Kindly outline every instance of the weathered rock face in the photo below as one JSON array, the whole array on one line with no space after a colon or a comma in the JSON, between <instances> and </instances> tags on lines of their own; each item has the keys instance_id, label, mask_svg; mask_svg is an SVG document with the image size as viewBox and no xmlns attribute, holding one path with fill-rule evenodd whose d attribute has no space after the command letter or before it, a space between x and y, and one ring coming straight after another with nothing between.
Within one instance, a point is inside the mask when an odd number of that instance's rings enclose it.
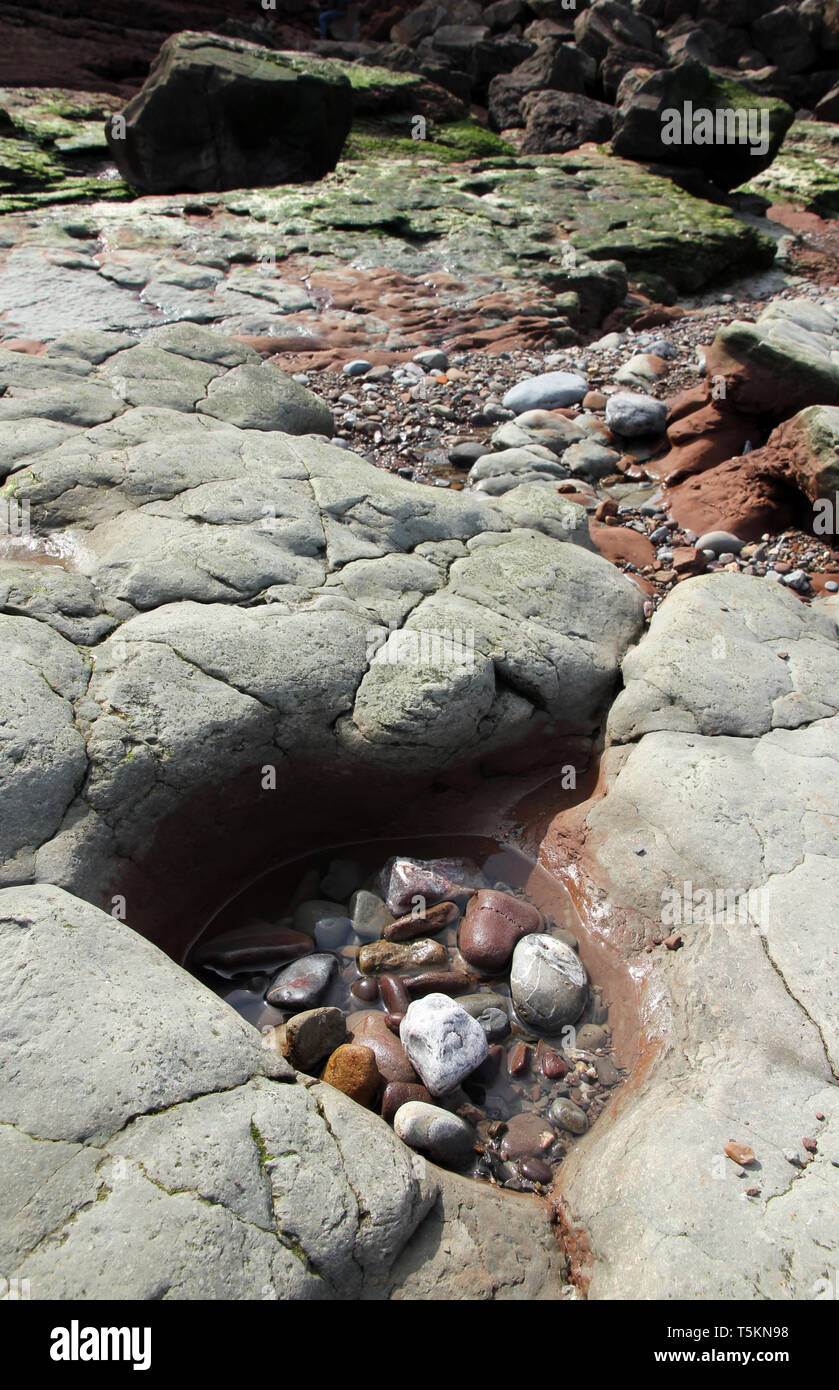
<instances>
[{"instance_id":1,"label":"weathered rock face","mask_svg":"<svg viewBox=\"0 0 839 1390\"><path fill-rule=\"evenodd\" d=\"M282 1057L260 1045L259 1033L155 948L117 920L53 887L0 891L0 993L2 997L0 1140L6 1177L0 1224L5 1276L29 1279L41 1298L312 1300L424 1296L427 1286L454 1298L561 1296L562 1260L541 1206L506 1203L500 1194L417 1161L384 1123L328 1084L300 1085ZM62 1014L61 1085L55 1085L55 1012ZM499 1262L500 1231L512 1244Z\"/></svg>"},{"instance_id":2,"label":"weathered rock face","mask_svg":"<svg viewBox=\"0 0 839 1390\"><path fill-rule=\"evenodd\" d=\"M295 55L280 55L244 41L188 32L166 40L142 90L128 104L123 112L124 128L110 119L105 130L114 160L125 180L143 192L201 191L264 186L320 177L335 167L352 122L352 90L346 75L332 71L328 64Z\"/></svg>"},{"instance_id":3,"label":"weathered rock face","mask_svg":"<svg viewBox=\"0 0 839 1390\"><path fill-rule=\"evenodd\" d=\"M825 1261L832 1268L839 1243L831 1154L836 1153L839 1035L832 924L839 909L839 867L831 811L839 796L839 724L835 698L839 634L827 604L804 608L796 597L755 579L720 573L681 584L669 597L625 665L626 688L615 704L608 724L613 744L603 765L607 794L581 813L586 849L580 865L601 919L615 922L615 947L641 984L658 1061L637 1078L633 1102L594 1131L563 1171L568 1217L585 1225L594 1255L582 1275L592 1298L702 1298L709 1289L726 1298L810 1299L823 1296ZM732 1138L753 1146L761 1171L748 1170L758 1193L747 1197L723 1150ZM645 953L644 942L677 929L682 949ZM816 1131L818 1152L807 1162L801 1138ZM803 1169L789 1166L787 1150L801 1150Z\"/></svg>"},{"instance_id":4,"label":"weathered rock face","mask_svg":"<svg viewBox=\"0 0 839 1390\"><path fill-rule=\"evenodd\" d=\"M639 84L631 74L619 102L613 144L615 152L625 157L647 159L677 166L700 169L711 182L728 189L746 182L771 163L793 119L793 110L777 99L761 97L742 84L718 77L698 62L689 61L671 69L654 72Z\"/></svg>"}]
</instances>

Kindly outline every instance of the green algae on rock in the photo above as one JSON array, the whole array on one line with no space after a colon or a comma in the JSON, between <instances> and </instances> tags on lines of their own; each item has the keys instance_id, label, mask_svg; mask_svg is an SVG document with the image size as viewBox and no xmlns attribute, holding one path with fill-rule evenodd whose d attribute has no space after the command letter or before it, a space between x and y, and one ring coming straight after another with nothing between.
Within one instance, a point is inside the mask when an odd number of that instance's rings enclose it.
<instances>
[{"instance_id":1,"label":"green algae on rock","mask_svg":"<svg viewBox=\"0 0 839 1390\"><path fill-rule=\"evenodd\" d=\"M772 165L745 185L742 191L768 198L774 203L790 203L825 217L839 215L839 125L812 121L796 121L790 129L781 148Z\"/></svg>"},{"instance_id":2,"label":"green algae on rock","mask_svg":"<svg viewBox=\"0 0 839 1390\"><path fill-rule=\"evenodd\" d=\"M81 93L55 88L0 88L0 213L21 211L50 204L129 198L132 192L115 176L101 123L120 106L118 98L98 93Z\"/></svg>"}]
</instances>

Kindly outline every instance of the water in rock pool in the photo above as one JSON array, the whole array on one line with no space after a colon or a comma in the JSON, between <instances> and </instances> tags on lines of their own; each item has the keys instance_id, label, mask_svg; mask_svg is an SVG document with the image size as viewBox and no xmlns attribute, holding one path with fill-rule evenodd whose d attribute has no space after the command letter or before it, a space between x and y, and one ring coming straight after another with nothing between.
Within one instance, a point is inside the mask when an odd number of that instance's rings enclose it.
<instances>
[{"instance_id":1,"label":"water in rock pool","mask_svg":"<svg viewBox=\"0 0 839 1390\"><path fill-rule=\"evenodd\" d=\"M322 1078L385 1117L405 1142L439 1163L513 1190L539 1190L551 1182L559 1165L599 1115L622 1076L612 1055L607 1001L579 958L581 922L563 885L518 851L481 836L445 841L424 837L403 844L379 841L334 849L272 869L220 907L193 945L187 964L300 1070Z\"/></svg>"}]
</instances>

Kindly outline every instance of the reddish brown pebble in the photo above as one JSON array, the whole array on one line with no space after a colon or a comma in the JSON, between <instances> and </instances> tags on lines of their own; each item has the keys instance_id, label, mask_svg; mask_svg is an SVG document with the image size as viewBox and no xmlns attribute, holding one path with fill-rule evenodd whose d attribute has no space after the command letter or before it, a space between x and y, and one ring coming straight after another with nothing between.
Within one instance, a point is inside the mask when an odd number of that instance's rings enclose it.
<instances>
[{"instance_id":1,"label":"reddish brown pebble","mask_svg":"<svg viewBox=\"0 0 839 1390\"><path fill-rule=\"evenodd\" d=\"M508 1071L511 1076L518 1076L528 1069L530 1057L530 1050L524 1043L520 1042L513 1046L508 1055Z\"/></svg>"},{"instance_id":2,"label":"reddish brown pebble","mask_svg":"<svg viewBox=\"0 0 839 1390\"><path fill-rule=\"evenodd\" d=\"M568 1072L569 1068L567 1063L561 1055L553 1049L548 1048L543 1052L541 1060L541 1070L546 1077L553 1079L564 1077Z\"/></svg>"},{"instance_id":3,"label":"reddish brown pebble","mask_svg":"<svg viewBox=\"0 0 839 1390\"><path fill-rule=\"evenodd\" d=\"M802 1144L805 1150L813 1154L817 1152L817 1143L815 1139L811 1137L803 1137Z\"/></svg>"},{"instance_id":4,"label":"reddish brown pebble","mask_svg":"<svg viewBox=\"0 0 839 1390\"><path fill-rule=\"evenodd\" d=\"M386 1010L390 1013L404 1014L409 1007L410 999L404 983L398 976L391 974L386 974L380 977L378 984L378 991Z\"/></svg>"},{"instance_id":5,"label":"reddish brown pebble","mask_svg":"<svg viewBox=\"0 0 839 1390\"><path fill-rule=\"evenodd\" d=\"M818 1121L824 1121L825 1115L820 1112L816 1112L815 1117Z\"/></svg>"},{"instance_id":6,"label":"reddish brown pebble","mask_svg":"<svg viewBox=\"0 0 839 1390\"><path fill-rule=\"evenodd\" d=\"M534 1157L527 1157L519 1163L519 1170L522 1177L532 1182L543 1184L550 1184L553 1178L552 1168L544 1160Z\"/></svg>"},{"instance_id":7,"label":"reddish brown pebble","mask_svg":"<svg viewBox=\"0 0 839 1390\"><path fill-rule=\"evenodd\" d=\"M761 1188L758 1186L751 1186L745 1189L746 1195L752 1197L756 1197L761 1195Z\"/></svg>"},{"instance_id":8,"label":"reddish brown pebble","mask_svg":"<svg viewBox=\"0 0 839 1390\"><path fill-rule=\"evenodd\" d=\"M506 968L517 943L524 935L542 931L544 924L542 914L530 903L506 893L493 890L479 890L469 901L458 935L458 944L461 954L468 963L483 972L496 973Z\"/></svg>"},{"instance_id":9,"label":"reddish brown pebble","mask_svg":"<svg viewBox=\"0 0 839 1390\"><path fill-rule=\"evenodd\" d=\"M433 935L455 921L459 914L459 909L454 902L444 901L426 909L424 913L401 917L384 928L383 937L388 940L399 942L418 937Z\"/></svg>"},{"instance_id":10,"label":"reddish brown pebble","mask_svg":"<svg viewBox=\"0 0 839 1390\"><path fill-rule=\"evenodd\" d=\"M385 1088L382 1099L381 1112L383 1118L390 1123L401 1105L409 1101L422 1101L428 1103L434 1103L429 1091L423 1085L397 1082L389 1082Z\"/></svg>"},{"instance_id":11,"label":"reddish brown pebble","mask_svg":"<svg viewBox=\"0 0 839 1390\"><path fill-rule=\"evenodd\" d=\"M374 1052L367 1045L345 1044L340 1046L330 1055L323 1073L323 1080L366 1107L373 1100L379 1085L379 1074Z\"/></svg>"},{"instance_id":12,"label":"reddish brown pebble","mask_svg":"<svg viewBox=\"0 0 839 1390\"><path fill-rule=\"evenodd\" d=\"M724 1146L724 1151L726 1155L736 1163L742 1166L748 1166L752 1164L756 1161L756 1156L752 1148L745 1144L730 1139Z\"/></svg>"},{"instance_id":13,"label":"reddish brown pebble","mask_svg":"<svg viewBox=\"0 0 839 1390\"><path fill-rule=\"evenodd\" d=\"M399 1035L401 1023L404 1017L404 1013L391 1013L389 1012L384 1015L386 1025L393 1034Z\"/></svg>"},{"instance_id":14,"label":"reddish brown pebble","mask_svg":"<svg viewBox=\"0 0 839 1390\"><path fill-rule=\"evenodd\" d=\"M351 993L360 1000L367 1002L371 1002L376 999L378 992L378 987L375 980L366 978L355 981L351 988Z\"/></svg>"},{"instance_id":15,"label":"reddish brown pebble","mask_svg":"<svg viewBox=\"0 0 839 1390\"><path fill-rule=\"evenodd\" d=\"M675 933L664 939L664 944L667 949L672 951L680 948L683 943L681 935L679 933Z\"/></svg>"},{"instance_id":16,"label":"reddish brown pebble","mask_svg":"<svg viewBox=\"0 0 839 1390\"><path fill-rule=\"evenodd\" d=\"M420 974L403 977L403 982L411 998L419 997L437 992L453 995L469 992L474 988L474 980L462 972L452 971L425 971Z\"/></svg>"}]
</instances>

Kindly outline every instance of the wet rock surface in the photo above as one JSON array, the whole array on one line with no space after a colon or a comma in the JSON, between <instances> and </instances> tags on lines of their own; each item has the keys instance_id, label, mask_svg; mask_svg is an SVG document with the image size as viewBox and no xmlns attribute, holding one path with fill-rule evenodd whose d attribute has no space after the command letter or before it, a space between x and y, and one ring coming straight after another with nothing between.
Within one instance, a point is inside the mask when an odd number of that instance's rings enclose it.
<instances>
[{"instance_id":1,"label":"wet rock surface","mask_svg":"<svg viewBox=\"0 0 839 1390\"><path fill-rule=\"evenodd\" d=\"M600 0L573 18L547 4L425 5L317 19L303 4L286 15L204 7L186 22L221 30L209 47L334 100L330 119L270 131L270 171L254 171L252 137L221 122L219 142L189 156L138 119L125 149L111 138L169 28L169 9L89 15L36 3L1 23L0 99L0 470L9 524L0 555L0 645L3 651L2 870L4 1171L12 1174L5 1267L53 1298L559 1298L565 1266L541 1205L494 1191L553 1192L577 1291L596 1297L812 1298L835 1255L835 780L837 331L836 26L828 5L751 7L694 18ZM210 906L277 855L277 835L327 823L299 792L363 784L367 807L403 778L399 815L431 780L447 813L475 775L492 791L523 768L553 779L538 812L505 804L505 834L538 834L545 863L574 887L600 942L638 990L645 1031L631 1091L619 1084L635 1053L614 1046L624 1022L575 918L532 904L506 871L481 878L421 853L386 878L340 855L204 936L189 957L202 986L127 927L156 903L191 941ZM508 957L544 937L593 971L580 1018L543 1037L513 1006ZM406 1016L440 996L483 1054L453 1089L432 1097L399 1040ZM766 149L662 141L664 107L718 119L733 107L767 115ZM484 892L548 916L516 942L491 932L458 955L460 916ZM606 730L598 796L568 811L560 770L589 765ZM139 198L116 168L143 184L150 149L170 191ZM357 970L383 946L401 951L372 976ZM61 1014L63 1084L55 1086L54 1016ZM284 182L338 157L317 184ZM167 835L183 852L151 869ZM565 396L542 391L557 376L579 383ZM278 972L298 992L266 998ZM539 995L542 965L522 987Z\"/></svg>"}]
</instances>

